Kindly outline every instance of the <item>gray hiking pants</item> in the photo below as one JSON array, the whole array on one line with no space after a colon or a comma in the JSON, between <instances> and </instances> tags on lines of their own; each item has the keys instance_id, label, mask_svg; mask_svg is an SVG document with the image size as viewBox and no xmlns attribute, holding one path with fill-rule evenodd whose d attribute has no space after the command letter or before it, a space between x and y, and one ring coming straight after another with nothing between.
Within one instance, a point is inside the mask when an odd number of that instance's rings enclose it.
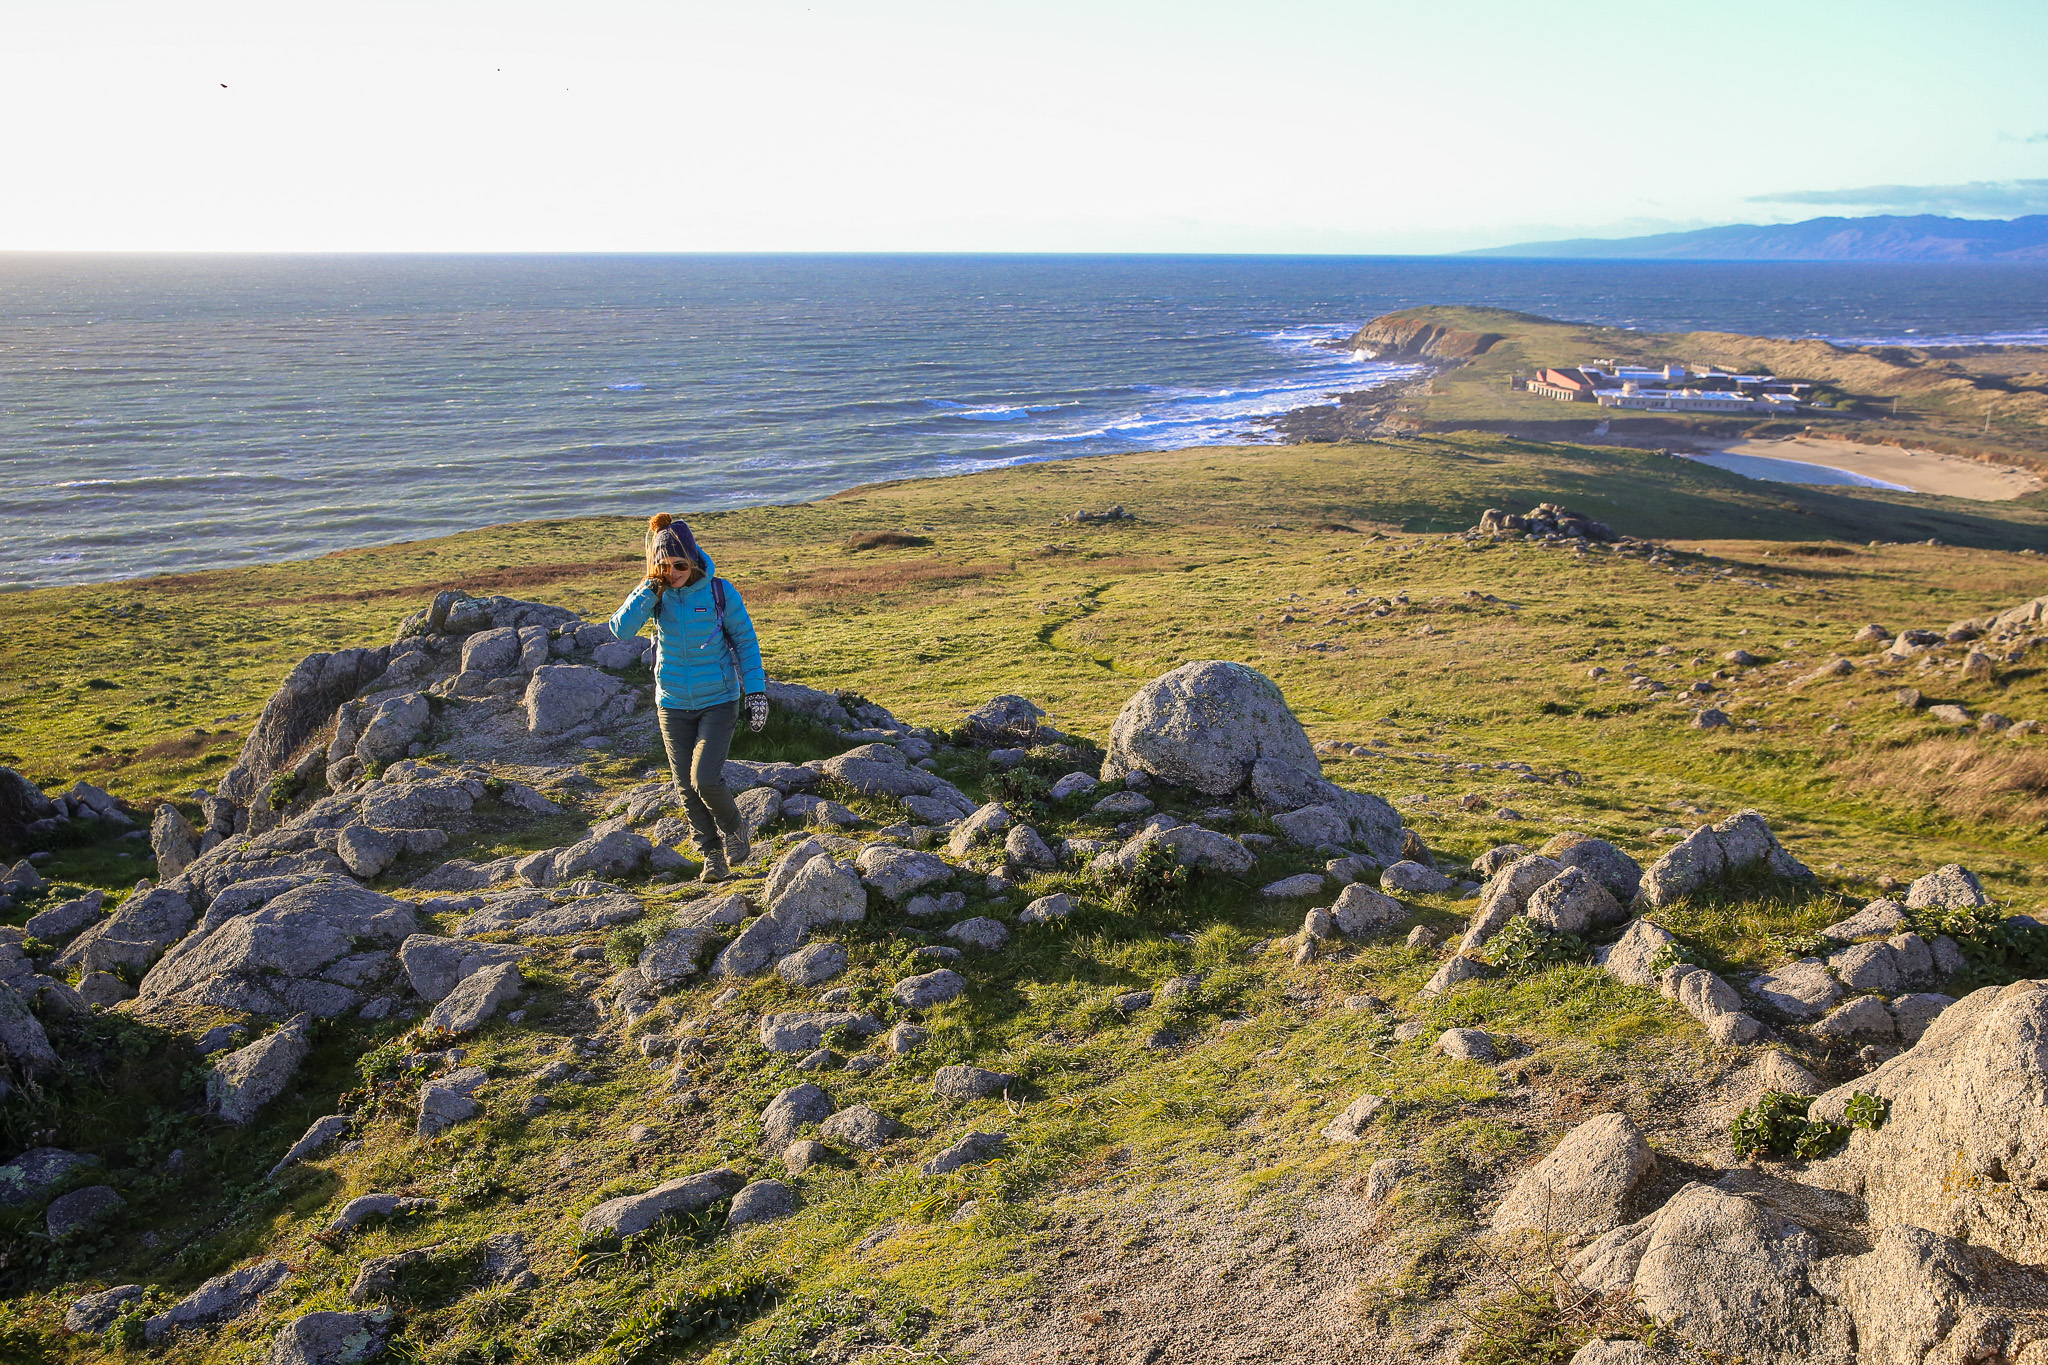
<instances>
[{"instance_id":1,"label":"gray hiking pants","mask_svg":"<svg viewBox=\"0 0 2048 1365\"><path fill-rule=\"evenodd\" d=\"M723 830L739 829L743 823L734 799L723 780L722 771L736 727L741 703L737 701L694 711L658 707L659 726L669 762L700 852L720 849Z\"/></svg>"}]
</instances>

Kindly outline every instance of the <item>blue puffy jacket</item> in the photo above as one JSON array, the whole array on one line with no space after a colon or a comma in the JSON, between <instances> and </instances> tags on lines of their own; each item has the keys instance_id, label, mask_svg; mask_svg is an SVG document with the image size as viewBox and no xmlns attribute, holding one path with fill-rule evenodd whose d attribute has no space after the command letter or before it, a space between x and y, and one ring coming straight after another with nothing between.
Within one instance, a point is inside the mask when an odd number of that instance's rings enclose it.
<instances>
[{"instance_id":1,"label":"blue puffy jacket","mask_svg":"<svg viewBox=\"0 0 2048 1365\"><path fill-rule=\"evenodd\" d=\"M611 618L609 625L618 639L633 639L651 619L655 628L657 697L661 708L695 711L733 702L744 693L765 692L765 677L756 633L739 591L730 583L725 583L724 633L722 637L712 586L715 569L706 556L705 575L688 587L657 590L655 585L644 581ZM736 651L740 667L736 674L733 658Z\"/></svg>"}]
</instances>

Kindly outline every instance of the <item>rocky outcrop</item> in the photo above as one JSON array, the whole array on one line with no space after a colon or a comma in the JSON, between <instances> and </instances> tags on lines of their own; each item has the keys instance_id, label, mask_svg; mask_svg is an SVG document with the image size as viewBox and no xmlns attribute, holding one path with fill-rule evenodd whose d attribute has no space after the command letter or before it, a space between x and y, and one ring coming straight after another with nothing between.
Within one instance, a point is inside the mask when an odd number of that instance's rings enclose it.
<instances>
[{"instance_id":1,"label":"rocky outcrop","mask_svg":"<svg viewBox=\"0 0 2048 1365\"><path fill-rule=\"evenodd\" d=\"M1579 1243L1608 1232L1627 1221L1631 1200L1645 1178L1656 1169L1656 1159L1642 1133L1624 1114L1604 1114L1574 1129L1546 1156L1523 1175L1492 1217L1492 1227L1499 1232L1531 1232Z\"/></svg>"},{"instance_id":2,"label":"rocky outcrop","mask_svg":"<svg viewBox=\"0 0 2048 1365\"><path fill-rule=\"evenodd\" d=\"M409 903L371 892L345 879L316 881L290 889L249 911L220 922L212 916L143 978L137 1007L147 1010L174 1004L208 1006L276 1017L305 1012L316 1018L329 1018L359 1005L393 977L398 947L419 928Z\"/></svg>"},{"instance_id":3,"label":"rocky outcrop","mask_svg":"<svg viewBox=\"0 0 2048 1365\"><path fill-rule=\"evenodd\" d=\"M1757 812L1745 811L1720 823L1695 830L1642 874L1638 903L1650 908L1664 906L1729 877L1765 872L1790 879L1811 880L1812 872L1784 849Z\"/></svg>"},{"instance_id":4,"label":"rocky outcrop","mask_svg":"<svg viewBox=\"0 0 2048 1365\"><path fill-rule=\"evenodd\" d=\"M1372 320L1348 339L1345 346L1372 359L1465 361L1483 355L1506 336L1500 333L1460 329L1404 313L1394 313Z\"/></svg>"},{"instance_id":5,"label":"rocky outcrop","mask_svg":"<svg viewBox=\"0 0 2048 1365\"><path fill-rule=\"evenodd\" d=\"M207 1077L207 1101L210 1111L226 1122L245 1126L290 1083L310 1049L310 1018L302 1014L267 1036L240 1049L215 1058Z\"/></svg>"}]
</instances>

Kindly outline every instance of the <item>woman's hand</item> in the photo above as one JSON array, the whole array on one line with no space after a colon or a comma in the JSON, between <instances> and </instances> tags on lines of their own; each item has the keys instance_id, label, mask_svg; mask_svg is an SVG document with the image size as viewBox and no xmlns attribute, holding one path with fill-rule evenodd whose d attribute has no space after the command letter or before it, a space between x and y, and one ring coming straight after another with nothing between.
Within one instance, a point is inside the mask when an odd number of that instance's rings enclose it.
<instances>
[{"instance_id":1,"label":"woman's hand","mask_svg":"<svg viewBox=\"0 0 2048 1365\"><path fill-rule=\"evenodd\" d=\"M768 716L768 699L764 692L745 695L744 702L748 724L751 731L760 732L765 726Z\"/></svg>"}]
</instances>

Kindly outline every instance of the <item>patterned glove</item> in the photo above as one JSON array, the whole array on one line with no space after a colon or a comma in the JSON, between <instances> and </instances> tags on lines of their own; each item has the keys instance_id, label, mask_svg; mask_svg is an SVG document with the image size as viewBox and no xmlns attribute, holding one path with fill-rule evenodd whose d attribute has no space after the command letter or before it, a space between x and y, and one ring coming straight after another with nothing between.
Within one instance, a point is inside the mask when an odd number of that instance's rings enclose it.
<instances>
[{"instance_id":1,"label":"patterned glove","mask_svg":"<svg viewBox=\"0 0 2048 1365\"><path fill-rule=\"evenodd\" d=\"M744 701L748 724L750 731L759 732L764 728L768 718L768 699L764 692L745 695Z\"/></svg>"}]
</instances>

